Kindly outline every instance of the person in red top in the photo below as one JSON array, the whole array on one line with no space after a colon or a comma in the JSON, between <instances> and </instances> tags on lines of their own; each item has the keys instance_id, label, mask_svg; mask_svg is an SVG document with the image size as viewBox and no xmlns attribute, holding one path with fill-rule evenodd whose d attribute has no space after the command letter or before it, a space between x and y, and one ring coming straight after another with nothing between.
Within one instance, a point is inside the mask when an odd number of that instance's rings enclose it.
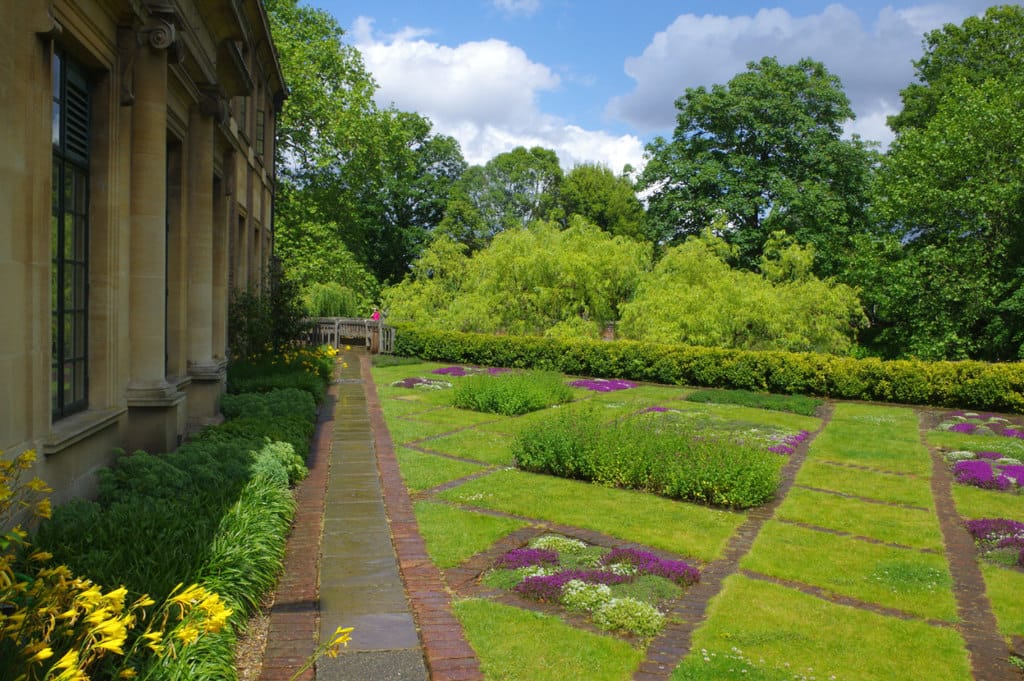
<instances>
[{"instance_id":1,"label":"person in red top","mask_svg":"<svg viewBox=\"0 0 1024 681\"><path fill-rule=\"evenodd\" d=\"M374 307L371 315L371 319L374 321L379 321L381 318L381 313L377 307Z\"/></svg>"}]
</instances>

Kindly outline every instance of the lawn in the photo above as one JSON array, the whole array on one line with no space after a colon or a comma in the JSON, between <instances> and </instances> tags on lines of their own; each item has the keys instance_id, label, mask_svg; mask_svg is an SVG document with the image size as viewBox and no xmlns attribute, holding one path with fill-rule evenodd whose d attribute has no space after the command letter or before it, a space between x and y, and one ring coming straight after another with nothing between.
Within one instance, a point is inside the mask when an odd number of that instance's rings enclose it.
<instances>
[{"instance_id":1,"label":"lawn","mask_svg":"<svg viewBox=\"0 0 1024 681\"><path fill-rule=\"evenodd\" d=\"M453 593L453 607L488 679L631 679L647 654L672 649L673 681L722 679L971 680L967 643L958 628L958 605L936 504L936 489L950 497L961 520L999 517L1024 521L1024 495L954 483L947 492L933 482L933 471L950 449L978 452L1001 446L1011 455L1022 451L1018 441L984 432L968 434L941 429L922 430L923 413L904 406L833 403L828 420L785 411L785 398L748 395L735 403L686 401L689 388L643 384L607 392L574 387L570 402L514 417L453 407L451 388L400 387L395 384L411 377L444 381L456 388L465 376L433 372L448 365L424 363L374 368L373 373L402 474L410 491L419 494L415 512L432 560L442 569L463 565L518 529L529 526L610 546L631 545L698 568L710 583L676 589L656 605L667 615L662 634L642 636L586 624L586 617L552 606L542 615L507 592L500 603L485 596ZM608 425L651 411L670 411L675 421L691 422L702 438L737 437L761 446L787 435L805 438L793 454L779 454L783 465L793 457L791 488L764 511L717 508L633 490L516 470L515 443L551 413L586 409L590 405ZM977 555L1001 637L1024 636L1024 570L984 561ZM501 579L480 576L505 588L522 578L506 571ZM668 640L683 630L690 639L681 651ZM689 605L698 604L701 620L689 622Z\"/></svg>"}]
</instances>

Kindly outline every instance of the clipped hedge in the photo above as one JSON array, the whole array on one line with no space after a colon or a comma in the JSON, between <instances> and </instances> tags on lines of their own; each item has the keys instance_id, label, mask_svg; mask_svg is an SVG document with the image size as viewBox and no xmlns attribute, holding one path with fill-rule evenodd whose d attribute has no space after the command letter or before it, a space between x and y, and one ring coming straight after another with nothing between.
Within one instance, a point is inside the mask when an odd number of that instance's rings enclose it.
<instances>
[{"instance_id":1,"label":"clipped hedge","mask_svg":"<svg viewBox=\"0 0 1024 681\"><path fill-rule=\"evenodd\" d=\"M773 351L753 351L624 341L566 340L539 337L507 336L424 330L401 326L396 335L395 353L429 360L491 366L556 370L573 375L627 379L660 383L809 395L838 399L860 400L1017 413L1024 413L1024 363L993 364L975 361L930 362L915 360L864 359L815 353L792 353Z\"/></svg>"}]
</instances>

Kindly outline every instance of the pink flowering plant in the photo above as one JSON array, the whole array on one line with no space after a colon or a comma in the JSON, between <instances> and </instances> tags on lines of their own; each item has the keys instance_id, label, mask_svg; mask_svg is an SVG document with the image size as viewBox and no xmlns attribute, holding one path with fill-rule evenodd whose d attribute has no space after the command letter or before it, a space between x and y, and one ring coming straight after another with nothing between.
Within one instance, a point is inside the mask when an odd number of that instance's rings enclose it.
<instances>
[{"instance_id":1,"label":"pink flowering plant","mask_svg":"<svg viewBox=\"0 0 1024 681\"><path fill-rule=\"evenodd\" d=\"M1020 439L1024 439L1024 425L1014 423L1008 418L992 413L984 413L956 410L945 413L937 429L951 432L972 435L992 435Z\"/></svg>"},{"instance_id":2,"label":"pink flowering plant","mask_svg":"<svg viewBox=\"0 0 1024 681\"><path fill-rule=\"evenodd\" d=\"M664 625L664 615L660 608L682 595L685 588L699 582L699 570L683 560L662 558L651 552L634 548L607 549L558 535L545 535L534 540L529 546L509 551L498 558L484 580L488 585L509 590L525 599L559 606L588 617L595 625L607 630L636 635L645 638L656 635Z\"/></svg>"},{"instance_id":3,"label":"pink flowering plant","mask_svg":"<svg viewBox=\"0 0 1024 681\"><path fill-rule=\"evenodd\" d=\"M1024 523L1010 519L1000 518L987 518L967 521L966 526L982 554L986 559L1000 564L1024 567Z\"/></svg>"}]
</instances>

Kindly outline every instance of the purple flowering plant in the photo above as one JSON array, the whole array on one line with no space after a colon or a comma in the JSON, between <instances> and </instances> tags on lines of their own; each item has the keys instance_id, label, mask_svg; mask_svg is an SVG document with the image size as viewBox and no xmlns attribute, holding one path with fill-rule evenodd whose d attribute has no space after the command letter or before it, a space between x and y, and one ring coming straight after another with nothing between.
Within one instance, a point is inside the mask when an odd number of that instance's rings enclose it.
<instances>
[{"instance_id":1,"label":"purple flowering plant","mask_svg":"<svg viewBox=\"0 0 1024 681\"><path fill-rule=\"evenodd\" d=\"M415 376L406 378L395 382L391 384L392 387L429 389L441 389L451 387L451 384L446 381Z\"/></svg>"},{"instance_id":2,"label":"purple flowering plant","mask_svg":"<svg viewBox=\"0 0 1024 681\"><path fill-rule=\"evenodd\" d=\"M1006 437L1024 438L1024 428L1018 424L1013 424L1005 417L991 413L979 413L956 410L945 414L939 429L957 433L977 435L998 435Z\"/></svg>"},{"instance_id":3,"label":"purple flowering plant","mask_svg":"<svg viewBox=\"0 0 1024 681\"><path fill-rule=\"evenodd\" d=\"M1024 568L1024 523L1006 518L986 518L967 521L966 526L981 551L987 558L1000 562L1011 562Z\"/></svg>"},{"instance_id":4,"label":"purple flowering plant","mask_svg":"<svg viewBox=\"0 0 1024 681\"><path fill-rule=\"evenodd\" d=\"M1001 471L997 472L987 460L974 459L955 462L953 471L954 476L958 482L986 489L1008 490L1012 485L1011 479Z\"/></svg>"},{"instance_id":5,"label":"purple flowering plant","mask_svg":"<svg viewBox=\"0 0 1024 681\"><path fill-rule=\"evenodd\" d=\"M663 559L650 552L628 548L619 548L611 551L602 558L602 564L609 565L625 563L633 566L640 574L653 575L665 578L681 586L687 586L698 582L700 577L699 571L684 561L678 560Z\"/></svg>"},{"instance_id":6,"label":"purple flowering plant","mask_svg":"<svg viewBox=\"0 0 1024 681\"><path fill-rule=\"evenodd\" d=\"M622 548L609 550L557 535L549 535L534 542L529 546L508 551L494 562L496 584L510 573L501 571L543 566L549 574L528 573L513 584L506 582L501 586L525 598L543 603L560 604L570 607L574 595L579 593L579 582L589 585L603 585L604 595L597 597L598 602L587 608L596 619L605 605L622 600L616 597L616 591L604 588L633 582L642 576L648 575L669 581L683 588L699 582L700 571L685 561L662 558L649 551L631 548ZM649 603L635 592L624 600L639 600L638 612L645 608L656 612L656 603ZM617 627L636 633L641 631L637 622L629 622ZM571 582L576 584L571 590L566 587Z\"/></svg>"},{"instance_id":7,"label":"purple flowering plant","mask_svg":"<svg viewBox=\"0 0 1024 681\"><path fill-rule=\"evenodd\" d=\"M583 388L588 390L600 392L609 392L634 388L637 384L634 382L623 379L581 379L573 381L568 384L572 387Z\"/></svg>"},{"instance_id":8,"label":"purple flowering plant","mask_svg":"<svg viewBox=\"0 0 1024 681\"><path fill-rule=\"evenodd\" d=\"M802 430L796 434L783 437L782 441L768 447L768 451L773 453L789 455L794 453L797 447L810 436L810 431Z\"/></svg>"},{"instance_id":9,"label":"purple flowering plant","mask_svg":"<svg viewBox=\"0 0 1024 681\"><path fill-rule=\"evenodd\" d=\"M551 575L535 576L527 577L514 587L514 591L525 597L542 602L555 603L559 602L563 588L570 580L579 580L587 583L608 585L625 583L631 580L631 576L618 574L604 570L590 570L568 569Z\"/></svg>"},{"instance_id":10,"label":"purple flowering plant","mask_svg":"<svg viewBox=\"0 0 1024 681\"><path fill-rule=\"evenodd\" d=\"M558 553L552 550L526 547L509 551L497 559L494 567L502 569L516 569L529 566L552 565L558 564L559 560Z\"/></svg>"}]
</instances>

